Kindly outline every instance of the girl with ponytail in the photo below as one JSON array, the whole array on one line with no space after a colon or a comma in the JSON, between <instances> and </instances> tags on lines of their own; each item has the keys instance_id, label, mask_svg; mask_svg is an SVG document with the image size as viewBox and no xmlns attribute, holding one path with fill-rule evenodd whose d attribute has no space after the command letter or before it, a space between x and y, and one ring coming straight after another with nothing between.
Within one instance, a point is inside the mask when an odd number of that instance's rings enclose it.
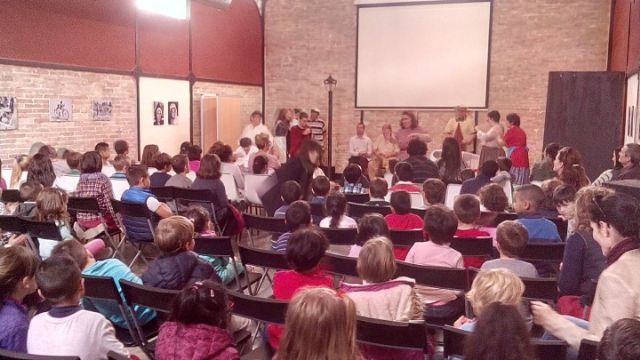
<instances>
[{"instance_id":1,"label":"girl with ponytail","mask_svg":"<svg viewBox=\"0 0 640 360\"><path fill-rule=\"evenodd\" d=\"M330 228L334 229L339 228L357 228L357 222L352 218L345 215L347 201L345 195L339 192L335 192L328 195L325 203L326 213L329 215L320 221L319 226L325 228Z\"/></svg>"}]
</instances>

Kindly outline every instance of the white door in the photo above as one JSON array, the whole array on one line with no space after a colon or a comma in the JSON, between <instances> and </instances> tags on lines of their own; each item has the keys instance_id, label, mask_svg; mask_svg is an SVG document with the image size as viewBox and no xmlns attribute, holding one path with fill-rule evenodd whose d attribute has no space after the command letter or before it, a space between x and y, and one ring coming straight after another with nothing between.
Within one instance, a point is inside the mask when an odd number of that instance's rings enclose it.
<instances>
[{"instance_id":1,"label":"white door","mask_svg":"<svg viewBox=\"0 0 640 360\"><path fill-rule=\"evenodd\" d=\"M625 128L625 134L624 143L640 143L640 118L638 114L639 96L639 74L635 74L628 78L627 83L627 90Z\"/></svg>"}]
</instances>

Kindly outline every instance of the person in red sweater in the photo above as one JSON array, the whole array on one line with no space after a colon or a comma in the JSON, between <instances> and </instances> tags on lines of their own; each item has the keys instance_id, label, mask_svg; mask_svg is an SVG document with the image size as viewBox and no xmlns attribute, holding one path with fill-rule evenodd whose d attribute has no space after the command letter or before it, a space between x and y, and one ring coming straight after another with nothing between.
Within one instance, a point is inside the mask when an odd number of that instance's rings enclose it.
<instances>
[{"instance_id":1,"label":"person in red sweater","mask_svg":"<svg viewBox=\"0 0 640 360\"><path fill-rule=\"evenodd\" d=\"M423 220L417 215L410 212L411 208L411 201L409 193L403 190L392 192L390 201L391 205L392 213L385 216L385 220L389 229L400 230L411 230L422 229L424 224ZM394 257L399 260L404 260L408 252L409 248L405 247L394 247Z\"/></svg>"},{"instance_id":2,"label":"person in red sweater","mask_svg":"<svg viewBox=\"0 0 640 360\"><path fill-rule=\"evenodd\" d=\"M311 139L311 129L307 126L308 116L304 111L299 114L299 122L297 126L292 127L289 131L289 153L290 157L294 157L297 153L302 143L306 140Z\"/></svg>"},{"instance_id":3,"label":"person in red sweater","mask_svg":"<svg viewBox=\"0 0 640 360\"><path fill-rule=\"evenodd\" d=\"M455 236L468 238L479 237L487 237L491 235L488 232L481 229L480 226L476 225L476 222L480 217L481 212L480 207L480 202L477 196L470 194L459 195L455 200L454 205L454 212L458 220L458 227ZM486 259L484 257L470 256L466 256L463 258L465 267L471 267L480 268Z\"/></svg>"},{"instance_id":4,"label":"person in red sweater","mask_svg":"<svg viewBox=\"0 0 640 360\"><path fill-rule=\"evenodd\" d=\"M279 271L274 274L272 287L274 298L282 300L290 300L299 289L308 286L332 287L333 281L331 277L319 269L318 265L329 246L329 242L323 233L315 228L303 228L294 232L289 239L286 251L286 258L292 270L287 270ZM268 342L273 350L277 350L284 330L280 325L271 324L267 328Z\"/></svg>"},{"instance_id":5,"label":"person in red sweater","mask_svg":"<svg viewBox=\"0 0 640 360\"><path fill-rule=\"evenodd\" d=\"M413 169L412 165L406 162L401 162L395 165L394 172L395 176L398 180L394 185L389 188L389 191L392 192L402 190L409 192L420 192L421 190L418 186L412 183L413 177Z\"/></svg>"}]
</instances>

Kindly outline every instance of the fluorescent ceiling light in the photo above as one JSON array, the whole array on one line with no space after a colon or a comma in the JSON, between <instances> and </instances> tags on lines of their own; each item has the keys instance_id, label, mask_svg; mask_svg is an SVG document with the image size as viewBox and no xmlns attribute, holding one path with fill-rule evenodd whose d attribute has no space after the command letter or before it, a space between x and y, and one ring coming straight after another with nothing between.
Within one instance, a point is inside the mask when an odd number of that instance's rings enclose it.
<instances>
[{"instance_id":1,"label":"fluorescent ceiling light","mask_svg":"<svg viewBox=\"0 0 640 360\"><path fill-rule=\"evenodd\" d=\"M175 18L180 19L186 19L187 15L187 5L186 0L136 0L136 5L139 10L147 11L152 13Z\"/></svg>"}]
</instances>

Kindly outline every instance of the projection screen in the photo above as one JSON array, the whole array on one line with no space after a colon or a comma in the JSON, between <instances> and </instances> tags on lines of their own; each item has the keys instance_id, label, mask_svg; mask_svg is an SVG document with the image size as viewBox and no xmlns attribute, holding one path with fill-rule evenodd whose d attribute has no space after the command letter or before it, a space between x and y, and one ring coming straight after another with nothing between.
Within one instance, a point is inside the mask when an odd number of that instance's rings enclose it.
<instances>
[{"instance_id":1,"label":"projection screen","mask_svg":"<svg viewBox=\"0 0 640 360\"><path fill-rule=\"evenodd\" d=\"M459 104L474 108L483 108L487 107L491 12L491 1L447 2L439 1L369 4L367 0L362 0L358 6L358 24L356 86L356 108L450 108Z\"/></svg>"}]
</instances>

